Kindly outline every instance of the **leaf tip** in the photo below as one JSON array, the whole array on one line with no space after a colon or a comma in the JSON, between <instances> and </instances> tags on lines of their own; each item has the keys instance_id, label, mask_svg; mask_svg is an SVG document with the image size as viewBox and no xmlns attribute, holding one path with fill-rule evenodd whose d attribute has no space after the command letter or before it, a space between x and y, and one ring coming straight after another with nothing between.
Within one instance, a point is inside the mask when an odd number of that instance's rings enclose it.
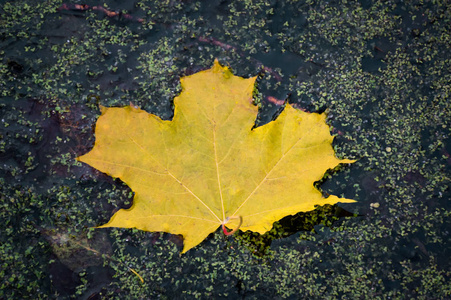
<instances>
[{"instance_id":1,"label":"leaf tip","mask_svg":"<svg viewBox=\"0 0 451 300\"><path fill-rule=\"evenodd\" d=\"M134 104L130 101L129 103L129 107L136 110L139 110L141 108L139 106Z\"/></svg>"},{"instance_id":2,"label":"leaf tip","mask_svg":"<svg viewBox=\"0 0 451 300\"><path fill-rule=\"evenodd\" d=\"M102 115L109 109L108 107L101 105L99 105L99 108Z\"/></svg>"},{"instance_id":3,"label":"leaf tip","mask_svg":"<svg viewBox=\"0 0 451 300\"><path fill-rule=\"evenodd\" d=\"M222 74L226 77L229 77L233 75L228 66L223 66L219 63L218 59L215 59L213 67L210 70L214 73L224 73Z\"/></svg>"},{"instance_id":4,"label":"leaf tip","mask_svg":"<svg viewBox=\"0 0 451 300\"><path fill-rule=\"evenodd\" d=\"M342 159L338 162L341 164L351 164L356 162L357 160L358 159L353 160L349 159Z\"/></svg>"}]
</instances>

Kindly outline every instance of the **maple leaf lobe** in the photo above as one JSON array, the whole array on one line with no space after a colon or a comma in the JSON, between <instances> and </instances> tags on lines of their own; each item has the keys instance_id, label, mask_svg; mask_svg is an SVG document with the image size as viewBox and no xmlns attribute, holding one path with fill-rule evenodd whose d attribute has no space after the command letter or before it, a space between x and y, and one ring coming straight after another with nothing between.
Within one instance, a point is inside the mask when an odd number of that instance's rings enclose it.
<instances>
[{"instance_id":1,"label":"maple leaf lobe","mask_svg":"<svg viewBox=\"0 0 451 300\"><path fill-rule=\"evenodd\" d=\"M334 168L341 163L353 163L350 159L338 160L331 145L333 138L325 121L326 115L300 111L288 104L276 120L253 129L258 108L251 103L256 77L246 79L233 75L227 67L222 67L216 60L212 68L192 75L181 78L182 93L174 99L174 119L168 122L131 105L121 108L101 107L101 114L96 125L96 141L93 150L77 159L111 176L121 178L135 193L132 208L118 210L104 227L136 228L148 231L163 231L184 236L184 252L197 245L223 224L236 227L238 218L242 223L240 229L263 233L271 229L273 222L286 216L314 209L315 205L334 204L338 202L354 202L354 200L331 196L323 198L321 192L314 188L313 183L321 179L326 171Z\"/></svg>"}]
</instances>

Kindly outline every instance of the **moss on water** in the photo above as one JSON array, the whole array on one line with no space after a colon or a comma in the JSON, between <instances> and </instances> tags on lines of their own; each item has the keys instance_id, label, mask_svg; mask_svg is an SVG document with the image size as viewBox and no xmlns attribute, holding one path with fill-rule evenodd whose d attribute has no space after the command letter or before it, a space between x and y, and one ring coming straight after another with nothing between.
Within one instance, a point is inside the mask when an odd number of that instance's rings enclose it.
<instances>
[{"instance_id":1,"label":"moss on water","mask_svg":"<svg viewBox=\"0 0 451 300\"><path fill-rule=\"evenodd\" d=\"M91 9L76 10L74 4L53 0L37 2L22 0L0 4L0 197L0 298L40 299L109 298L287 298L399 298L442 299L451 297L450 233L451 164L450 119L451 61L449 57L451 5L446 1L250 1L133 1L123 4L108 0L101 6L119 14L111 16L87 2ZM181 241L179 236L120 229L97 230L92 227L106 222L116 209L130 206L133 194L124 184L77 162L74 158L90 149L94 141L92 128L99 113L98 104L119 106L133 103L165 119L172 118L172 98L180 92L179 78L209 67L216 57L240 76L259 76L256 97L261 108L257 123L262 124L271 120L280 108L267 96L288 100L304 110L328 112L328 120L336 137L334 144L337 156L360 159L354 164L324 178L320 186L324 194L338 194L357 200L356 204L341 206L358 217L338 218L333 214L322 213L323 224L313 217L306 218L304 232L295 226L294 233L279 224L264 238L243 233L226 238L218 230L199 246L180 257ZM143 284L129 268L139 273L145 279ZM96 256L88 248L105 254Z\"/></svg>"}]
</instances>

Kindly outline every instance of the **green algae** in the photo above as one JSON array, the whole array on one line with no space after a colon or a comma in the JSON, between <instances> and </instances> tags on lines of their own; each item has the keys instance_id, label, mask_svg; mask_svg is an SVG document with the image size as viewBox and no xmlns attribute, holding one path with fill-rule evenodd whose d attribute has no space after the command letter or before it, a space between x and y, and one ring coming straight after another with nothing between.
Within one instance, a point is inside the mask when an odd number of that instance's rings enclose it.
<instances>
[{"instance_id":1,"label":"green algae","mask_svg":"<svg viewBox=\"0 0 451 300\"><path fill-rule=\"evenodd\" d=\"M449 58L451 6L445 1L311 1L133 1L120 7L113 0L102 5L106 8L135 16L132 20L120 16L110 17L100 11L60 9L62 1L18 1L2 4L0 60L0 202L1 241L0 298L150 298L154 297L213 298L391 298L439 299L451 296L450 273L450 125L451 105L450 96L451 62ZM279 109L267 96L283 99L310 111L328 110L328 120L336 137L334 144L337 156L360 159L353 166L327 176L320 186L324 193L339 194L359 201L355 204L341 206L358 217L339 219L331 216L321 225L312 218L305 221L308 231L284 232L278 224L270 233L271 245L260 237L244 234L225 238L218 230L198 247L180 257L181 238L173 235L118 229L102 230L109 240L104 242L93 235L93 226L105 223L116 209L129 206L133 195L125 185L75 161L75 157L89 150L93 143L92 127L98 114L97 105L125 105L131 102L165 119L172 118L171 99L180 92L178 78L209 67L215 57L241 76L259 76L258 99L261 110L257 123L268 122ZM101 250L105 246L107 256L97 257L73 241ZM81 252L87 256L86 261L73 262ZM135 270L145 279L143 284L128 268Z\"/></svg>"}]
</instances>

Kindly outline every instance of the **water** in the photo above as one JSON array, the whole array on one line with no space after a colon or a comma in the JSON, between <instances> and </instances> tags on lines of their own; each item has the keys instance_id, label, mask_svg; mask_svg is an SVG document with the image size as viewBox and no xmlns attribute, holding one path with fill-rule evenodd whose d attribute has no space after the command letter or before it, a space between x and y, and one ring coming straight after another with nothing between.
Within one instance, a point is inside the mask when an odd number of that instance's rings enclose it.
<instances>
[{"instance_id":1,"label":"water","mask_svg":"<svg viewBox=\"0 0 451 300\"><path fill-rule=\"evenodd\" d=\"M76 3L16 1L2 4L0 51L0 190L1 254L2 258L0 298L45 298L78 299L178 297L185 298L360 298L450 298L449 184L451 162L449 80L450 6L446 3L383 1L309 1L302 3L287 1L157 1L107 1L100 7L94 0L76 8ZM179 78L210 67L215 58L232 69L234 74L246 77L259 75L256 102L261 104L256 126L263 125L276 117L284 99L306 111L328 112L337 156L358 159L318 184L324 194L339 195L358 200L356 204L340 205L328 213L301 214L282 220L267 236L261 237L246 232L227 238L218 230L198 246L181 256L182 240L180 236L120 229L93 229L107 221L117 209L130 207L134 193L124 184L74 160L89 150L94 142L93 127L99 113L98 106L123 106L132 103L164 119L172 119L172 100L180 91Z\"/></svg>"}]
</instances>

